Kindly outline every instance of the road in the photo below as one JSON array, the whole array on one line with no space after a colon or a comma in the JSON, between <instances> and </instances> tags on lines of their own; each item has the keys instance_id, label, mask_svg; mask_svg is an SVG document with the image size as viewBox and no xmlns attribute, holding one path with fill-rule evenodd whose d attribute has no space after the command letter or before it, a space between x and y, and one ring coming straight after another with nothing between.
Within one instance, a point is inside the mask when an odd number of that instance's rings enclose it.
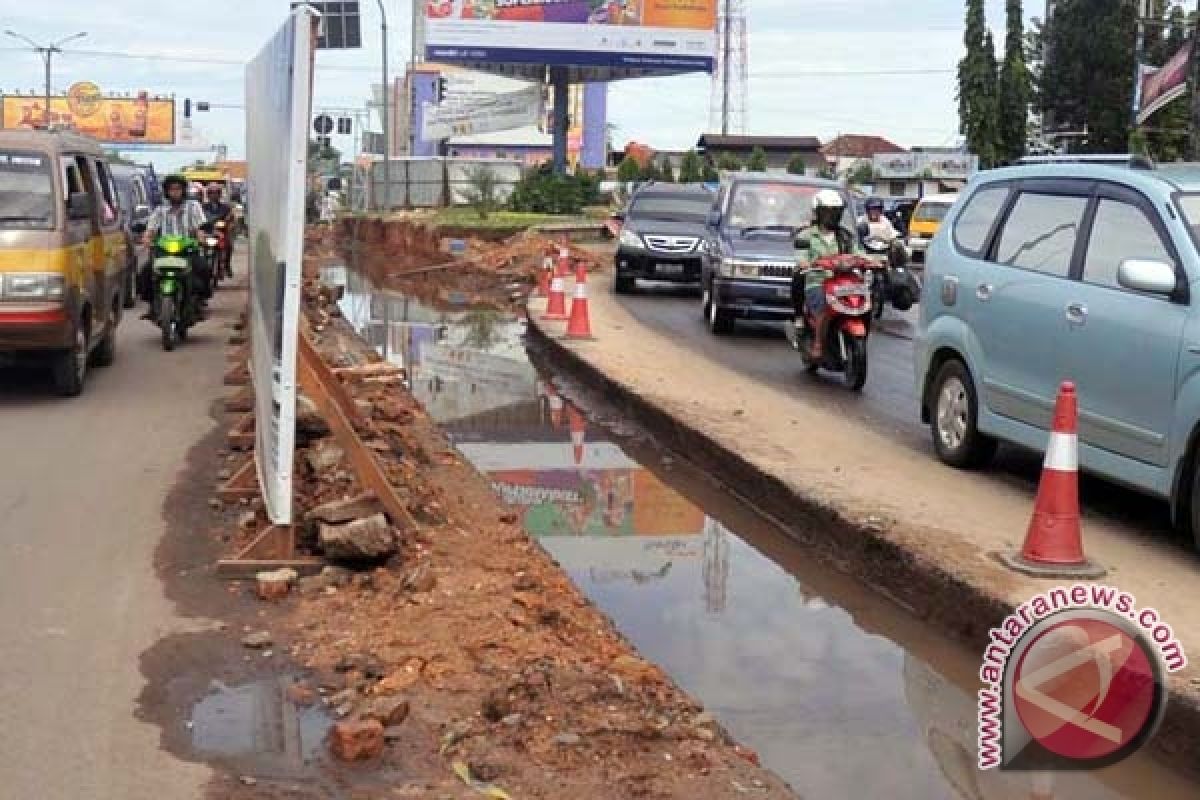
<instances>
[{"instance_id":1,"label":"road","mask_svg":"<svg viewBox=\"0 0 1200 800\"><path fill-rule=\"evenodd\" d=\"M915 311L901 317L892 308L886 312L881 335L873 335L869 342L869 378L861 395L848 392L834 375L808 376L802 371L779 326L771 323L739 322L734 335L717 337L709 333L701 317L699 300L693 292L645 284L638 294L613 298L642 325L673 338L704 357L734 369L753 380L791 393L808 404L846 415L910 449L933 455L928 428L920 422L913 370L912 323ZM1081 482L1081 498L1087 509L1153 536L1172 536L1167 505L1086 475ZM1040 458L1014 448L1003 448L991 471L981 474L979 479L1033 487L1040 474ZM597 282L597 290L611 293L611 281L606 275Z\"/></svg>"},{"instance_id":2,"label":"road","mask_svg":"<svg viewBox=\"0 0 1200 800\"><path fill-rule=\"evenodd\" d=\"M135 718L136 701L145 681L139 670L139 656L162 636L208 628L209 622L178 617L155 570L156 549L166 530L165 504L192 447L214 428L214 405L223 392L220 381L234 293L222 292L214 302L212 318L194 330L189 342L173 353L162 352L157 329L128 311L119 332L116 364L90 373L83 396L71 400L55 397L43 375L27 370L0 370L0 436L6 456L0 461L0 532L0 659L5 673L0 685L0 798L122 800L200 797L209 769L179 761L159 749L160 729Z\"/></svg>"}]
</instances>

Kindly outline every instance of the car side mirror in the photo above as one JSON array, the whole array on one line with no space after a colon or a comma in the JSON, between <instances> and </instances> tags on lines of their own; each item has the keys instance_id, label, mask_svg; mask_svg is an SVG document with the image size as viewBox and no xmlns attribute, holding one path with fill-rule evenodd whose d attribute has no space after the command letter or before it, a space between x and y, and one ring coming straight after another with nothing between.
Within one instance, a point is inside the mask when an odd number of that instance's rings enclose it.
<instances>
[{"instance_id":1,"label":"car side mirror","mask_svg":"<svg viewBox=\"0 0 1200 800\"><path fill-rule=\"evenodd\" d=\"M722 216L720 211L714 209L710 211L707 217L707 223L709 227L716 228L720 227Z\"/></svg>"},{"instance_id":2,"label":"car side mirror","mask_svg":"<svg viewBox=\"0 0 1200 800\"><path fill-rule=\"evenodd\" d=\"M1175 292L1178 284L1176 272L1172 265L1160 261L1137 259L1127 259L1119 265L1117 279L1121 286L1130 290L1163 295L1170 295Z\"/></svg>"},{"instance_id":3,"label":"car side mirror","mask_svg":"<svg viewBox=\"0 0 1200 800\"><path fill-rule=\"evenodd\" d=\"M69 194L67 205L68 217L73 220L90 219L92 211L92 205L90 196L86 193L80 192Z\"/></svg>"}]
</instances>

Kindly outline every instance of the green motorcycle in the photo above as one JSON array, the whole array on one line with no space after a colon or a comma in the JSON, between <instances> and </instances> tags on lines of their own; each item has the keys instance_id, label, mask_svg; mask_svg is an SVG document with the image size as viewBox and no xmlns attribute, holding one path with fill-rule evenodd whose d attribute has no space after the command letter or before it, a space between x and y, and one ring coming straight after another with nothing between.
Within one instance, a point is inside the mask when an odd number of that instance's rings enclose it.
<instances>
[{"instance_id":1,"label":"green motorcycle","mask_svg":"<svg viewBox=\"0 0 1200 800\"><path fill-rule=\"evenodd\" d=\"M199 250L199 244L194 238L179 236L161 236L155 241L152 268L154 287L151 315L152 320L160 327L164 351L172 351L178 342L186 341L188 329L198 321L198 316L192 278L192 258Z\"/></svg>"}]
</instances>

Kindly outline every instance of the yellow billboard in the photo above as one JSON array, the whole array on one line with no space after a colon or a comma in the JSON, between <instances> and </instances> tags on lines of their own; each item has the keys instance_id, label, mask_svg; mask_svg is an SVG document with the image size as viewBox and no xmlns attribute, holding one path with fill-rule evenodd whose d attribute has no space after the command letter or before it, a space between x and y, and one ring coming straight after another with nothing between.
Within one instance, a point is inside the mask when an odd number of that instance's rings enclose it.
<instances>
[{"instance_id":1,"label":"yellow billboard","mask_svg":"<svg viewBox=\"0 0 1200 800\"><path fill-rule=\"evenodd\" d=\"M116 144L151 144L170 145L175 143L175 112L173 99L152 96L146 90L129 97L105 96L94 83L80 82L71 86L66 95L51 97L49 120L50 126L69 128L105 143ZM0 98L0 129L29 129L46 127L45 96L5 95Z\"/></svg>"}]
</instances>

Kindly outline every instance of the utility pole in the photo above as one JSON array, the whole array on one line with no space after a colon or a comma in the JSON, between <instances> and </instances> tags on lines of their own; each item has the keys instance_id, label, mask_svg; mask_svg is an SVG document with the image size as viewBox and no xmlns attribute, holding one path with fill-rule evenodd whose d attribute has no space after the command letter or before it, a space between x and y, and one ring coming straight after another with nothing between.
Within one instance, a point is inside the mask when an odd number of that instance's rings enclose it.
<instances>
[{"instance_id":1,"label":"utility pole","mask_svg":"<svg viewBox=\"0 0 1200 800\"><path fill-rule=\"evenodd\" d=\"M732 0L724 0L723 40L722 45L722 61L723 67L722 72L723 84L722 89L723 93L721 131L723 135L729 135L730 109L730 94L732 65L731 61L732 53Z\"/></svg>"},{"instance_id":2,"label":"utility pole","mask_svg":"<svg viewBox=\"0 0 1200 800\"><path fill-rule=\"evenodd\" d=\"M384 188L383 211L389 211L391 207L391 190L392 186L391 177L389 98L390 87L389 83L387 19L383 1L377 0L381 18L382 54L382 84L381 99L382 139L384 163Z\"/></svg>"},{"instance_id":3,"label":"utility pole","mask_svg":"<svg viewBox=\"0 0 1200 800\"><path fill-rule=\"evenodd\" d=\"M44 127L49 131L51 116L52 78L52 60L55 53L63 53L62 46L70 42L87 36L87 32L81 32L65 38L49 45L39 45L30 38L11 30L5 30L5 34L24 42L35 52L41 56L44 62L45 74L44 99Z\"/></svg>"}]
</instances>

